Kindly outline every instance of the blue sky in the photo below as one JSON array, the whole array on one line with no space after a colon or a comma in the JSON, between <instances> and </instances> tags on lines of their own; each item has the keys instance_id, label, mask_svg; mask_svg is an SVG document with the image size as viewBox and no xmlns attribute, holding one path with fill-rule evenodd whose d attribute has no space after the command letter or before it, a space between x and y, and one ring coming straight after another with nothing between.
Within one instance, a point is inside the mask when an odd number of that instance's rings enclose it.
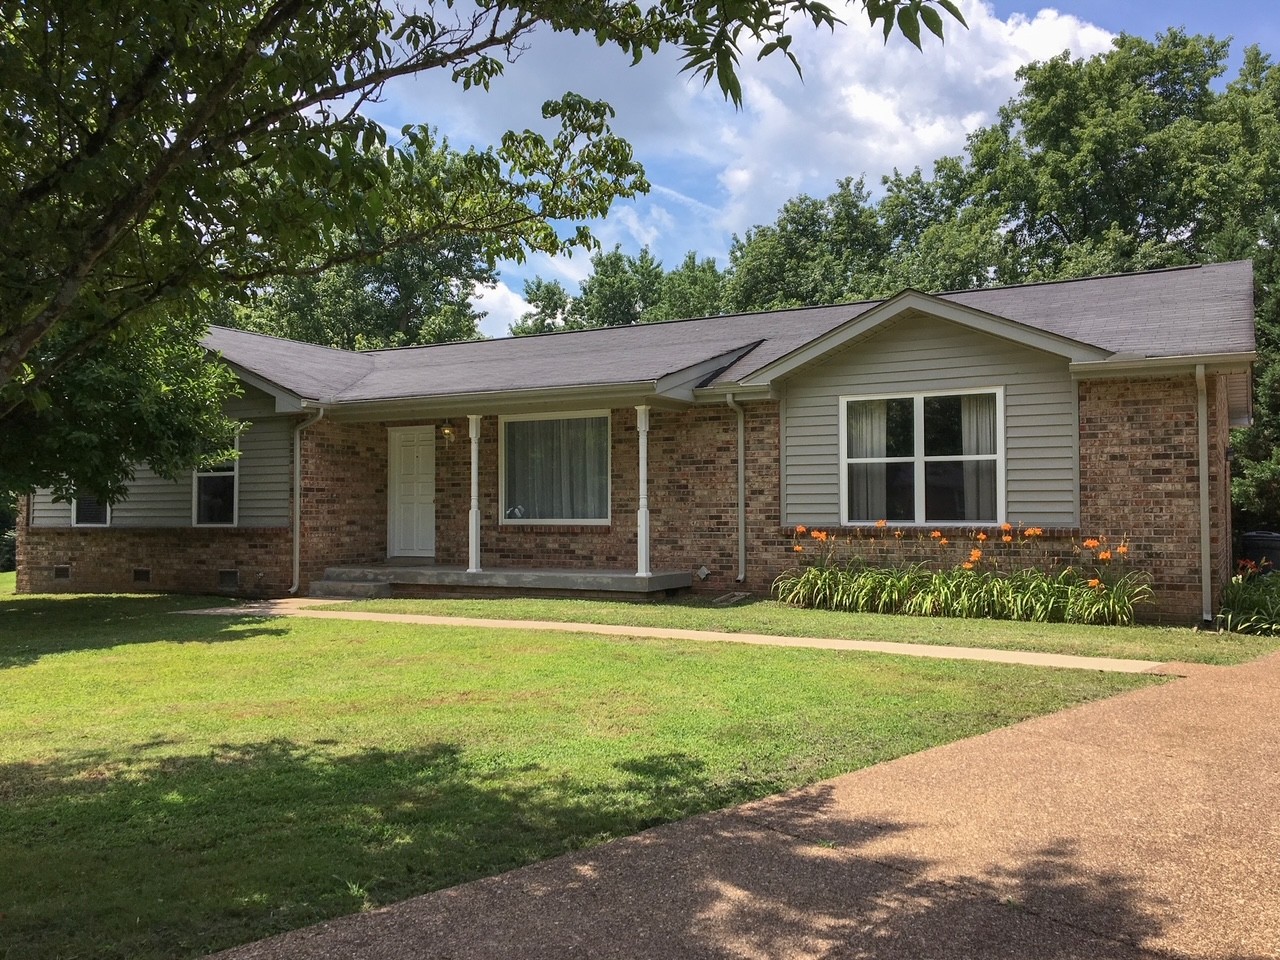
<instances>
[{"instance_id":1,"label":"blue sky","mask_svg":"<svg viewBox=\"0 0 1280 960\"><path fill-rule=\"evenodd\" d=\"M936 157L961 153L967 134L988 122L1017 89L1014 73L1021 64L1067 51L1085 57L1108 49L1115 33L1127 32L1150 38L1168 27L1232 38L1233 65L1246 45L1255 43L1280 60L1280 17L1275 0L1072 0L1051 5L1017 0L957 0L971 28L950 28L946 44L926 43L923 55L897 36L887 46L865 26L860 10L848 9L846 26L835 33L799 32L794 48L806 71L803 82L778 58L744 64L744 107L735 111L718 93L681 74L676 56L665 53L632 67L625 57L580 38L541 33L488 92L462 90L440 76L395 82L371 113L393 130L412 122L436 126L457 147L494 144L503 131L540 125L540 103L570 90L611 103L618 112L613 128L632 143L653 187L648 196L620 204L592 229L607 249L617 244L632 254L645 245L670 269L691 249L724 265L733 235L775 219L778 207L795 194L827 195L840 177L865 175L873 189L893 169L929 168ZM572 293L590 269L586 253L567 258L532 257L525 265L503 264L497 289L483 291L484 333L500 337L526 307L520 295L524 281L537 275L562 281Z\"/></svg>"}]
</instances>

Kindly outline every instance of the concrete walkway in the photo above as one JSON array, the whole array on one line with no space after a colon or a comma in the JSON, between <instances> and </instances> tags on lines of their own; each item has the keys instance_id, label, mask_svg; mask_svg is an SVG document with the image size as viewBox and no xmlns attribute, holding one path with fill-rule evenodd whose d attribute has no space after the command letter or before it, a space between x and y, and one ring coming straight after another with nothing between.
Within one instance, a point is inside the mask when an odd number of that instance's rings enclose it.
<instances>
[{"instance_id":1,"label":"concrete walkway","mask_svg":"<svg viewBox=\"0 0 1280 960\"><path fill-rule=\"evenodd\" d=\"M1074 656L1060 654L954 646L770 635L583 623L380 613L345 610L323 610L314 608L342 602L329 599L294 598L224 607L179 611L185 614L228 616L301 616L311 618L404 623L409 624L551 631L634 637L673 639L872 652L928 658L973 660L1047 667L1129 673L1169 673L1183 675L1196 666L1132 659Z\"/></svg>"},{"instance_id":2,"label":"concrete walkway","mask_svg":"<svg viewBox=\"0 0 1280 960\"><path fill-rule=\"evenodd\" d=\"M1063 960L1203 958L1246 960L1280 957L1280 654L1251 664L1204 672L924 752L751 804L698 817L501 875L220 953L221 960L511 960L626 958L630 960L830 960L852 958L935 960Z\"/></svg>"}]
</instances>

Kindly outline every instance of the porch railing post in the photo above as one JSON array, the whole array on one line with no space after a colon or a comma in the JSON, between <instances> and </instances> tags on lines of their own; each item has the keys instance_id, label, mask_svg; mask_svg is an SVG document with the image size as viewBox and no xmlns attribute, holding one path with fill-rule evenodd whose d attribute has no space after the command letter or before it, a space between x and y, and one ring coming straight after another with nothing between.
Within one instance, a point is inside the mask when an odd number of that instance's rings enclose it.
<instances>
[{"instance_id":1,"label":"porch railing post","mask_svg":"<svg viewBox=\"0 0 1280 960\"><path fill-rule=\"evenodd\" d=\"M480 518L479 481L481 415L468 415L471 453L468 573L481 573L480 546Z\"/></svg>"},{"instance_id":2,"label":"porch railing post","mask_svg":"<svg viewBox=\"0 0 1280 960\"><path fill-rule=\"evenodd\" d=\"M648 576L652 574L650 562L650 525L648 491L648 458L649 406L636 406L639 456L638 502L637 519L637 576Z\"/></svg>"}]
</instances>

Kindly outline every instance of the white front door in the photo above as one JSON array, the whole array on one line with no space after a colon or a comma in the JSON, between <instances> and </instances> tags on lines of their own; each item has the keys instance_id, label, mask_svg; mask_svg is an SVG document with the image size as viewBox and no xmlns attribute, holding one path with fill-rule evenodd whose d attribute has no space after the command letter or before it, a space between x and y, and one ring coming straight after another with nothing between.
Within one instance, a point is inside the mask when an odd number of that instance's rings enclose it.
<instances>
[{"instance_id":1,"label":"white front door","mask_svg":"<svg viewBox=\"0 0 1280 960\"><path fill-rule=\"evenodd\" d=\"M435 557L435 451L434 426L388 428L388 452L389 472L388 495L388 556Z\"/></svg>"}]
</instances>

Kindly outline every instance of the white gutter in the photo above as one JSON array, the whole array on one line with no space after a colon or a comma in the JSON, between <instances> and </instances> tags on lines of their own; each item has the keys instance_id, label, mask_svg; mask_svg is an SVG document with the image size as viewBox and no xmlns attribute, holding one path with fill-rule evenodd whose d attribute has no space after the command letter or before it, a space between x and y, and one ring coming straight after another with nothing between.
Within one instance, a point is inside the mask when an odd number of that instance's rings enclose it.
<instances>
[{"instance_id":1,"label":"white gutter","mask_svg":"<svg viewBox=\"0 0 1280 960\"><path fill-rule=\"evenodd\" d=\"M746 494L745 471L745 416L743 408L735 401L734 394L731 392L726 395L726 404L737 413L737 509L738 531L738 575L735 582L742 583L746 578L746 560L747 556L746 533Z\"/></svg>"},{"instance_id":2,"label":"white gutter","mask_svg":"<svg viewBox=\"0 0 1280 960\"><path fill-rule=\"evenodd\" d=\"M1256 352L1248 352L1133 358L1120 358L1111 360L1076 362L1069 364L1069 370L1074 380L1109 376L1150 375L1187 371L1193 367L1202 368L1209 372L1229 372L1248 369L1256 359Z\"/></svg>"},{"instance_id":3,"label":"white gutter","mask_svg":"<svg viewBox=\"0 0 1280 960\"><path fill-rule=\"evenodd\" d=\"M1202 609L1202 618L1205 623L1213 621L1211 568L1212 562L1210 521L1211 517L1210 504L1208 404L1205 364L1196 365L1198 439L1200 516Z\"/></svg>"},{"instance_id":4,"label":"white gutter","mask_svg":"<svg viewBox=\"0 0 1280 960\"><path fill-rule=\"evenodd\" d=\"M310 417L296 425L293 432L293 464L294 468L293 489L292 542L292 584L288 591L289 595L295 595L300 587L301 500L302 490L301 447L301 435L304 430L317 422L324 416L325 411L322 406Z\"/></svg>"}]
</instances>

